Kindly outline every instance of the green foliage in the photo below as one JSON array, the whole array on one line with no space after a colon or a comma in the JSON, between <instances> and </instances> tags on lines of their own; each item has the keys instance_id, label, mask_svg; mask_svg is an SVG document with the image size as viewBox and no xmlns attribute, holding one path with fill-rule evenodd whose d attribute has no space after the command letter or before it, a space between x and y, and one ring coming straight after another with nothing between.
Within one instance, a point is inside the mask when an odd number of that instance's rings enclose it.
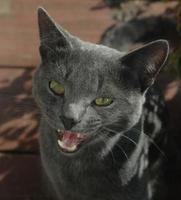
<instances>
[{"instance_id":1,"label":"green foliage","mask_svg":"<svg viewBox=\"0 0 181 200\"><path fill-rule=\"evenodd\" d=\"M181 48L178 49L178 50L170 54L169 59L168 66L167 64L166 71L168 72L179 77L180 79L181 77Z\"/></svg>"},{"instance_id":2,"label":"green foliage","mask_svg":"<svg viewBox=\"0 0 181 200\"><path fill-rule=\"evenodd\" d=\"M173 74L179 77L180 79L181 77L181 3L179 0L179 3L177 7L176 14L177 12L177 30L180 36L179 42L178 46L176 50L170 54L168 67L166 69L168 72Z\"/></svg>"}]
</instances>

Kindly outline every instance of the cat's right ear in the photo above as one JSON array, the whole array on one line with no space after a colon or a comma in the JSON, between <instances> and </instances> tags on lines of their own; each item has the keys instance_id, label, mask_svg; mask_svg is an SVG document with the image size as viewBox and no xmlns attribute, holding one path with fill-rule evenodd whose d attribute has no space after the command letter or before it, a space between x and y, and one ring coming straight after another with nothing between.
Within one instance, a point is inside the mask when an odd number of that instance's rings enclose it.
<instances>
[{"instance_id":1,"label":"cat's right ear","mask_svg":"<svg viewBox=\"0 0 181 200\"><path fill-rule=\"evenodd\" d=\"M40 43L40 53L43 60L46 60L51 54L58 55L59 53L66 52L71 48L71 44L69 40L69 35L63 28L59 27L49 15L45 9L41 7L39 7L38 10L38 23L39 27Z\"/></svg>"},{"instance_id":2,"label":"cat's right ear","mask_svg":"<svg viewBox=\"0 0 181 200\"><path fill-rule=\"evenodd\" d=\"M161 40L161 39L149 43L133 51L122 57L121 62L125 69L129 69L134 76L136 76L140 83L142 93L143 92L145 92L154 82L157 76L162 68L165 64L167 60L169 52L169 45L167 41L165 40Z\"/></svg>"}]
</instances>

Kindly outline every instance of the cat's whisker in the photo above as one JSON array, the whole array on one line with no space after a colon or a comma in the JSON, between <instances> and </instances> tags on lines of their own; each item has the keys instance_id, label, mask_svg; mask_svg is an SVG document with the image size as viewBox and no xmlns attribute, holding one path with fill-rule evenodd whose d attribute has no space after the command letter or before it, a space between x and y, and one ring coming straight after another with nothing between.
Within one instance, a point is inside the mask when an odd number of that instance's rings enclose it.
<instances>
[{"instance_id":1,"label":"cat's whisker","mask_svg":"<svg viewBox=\"0 0 181 200\"><path fill-rule=\"evenodd\" d=\"M137 146L137 143L133 140L127 136L123 134L120 136L123 137L127 139L127 140L131 142L136 146ZM117 134L120 133L113 130L106 127L103 127L104 129L113 133Z\"/></svg>"},{"instance_id":2,"label":"cat's whisker","mask_svg":"<svg viewBox=\"0 0 181 200\"><path fill-rule=\"evenodd\" d=\"M148 137L147 138L155 147L164 157L167 157L165 154L161 149L154 141L151 137L144 132L142 133L146 136L144 137ZM140 133L140 131L138 129L134 128L133 127L133 131L136 131L136 133Z\"/></svg>"},{"instance_id":3,"label":"cat's whisker","mask_svg":"<svg viewBox=\"0 0 181 200\"><path fill-rule=\"evenodd\" d=\"M129 163L129 159L124 149L121 145L115 144L115 146L117 146L122 152L126 158ZM103 135L106 136L104 137L111 138L111 137L107 135Z\"/></svg>"},{"instance_id":4,"label":"cat's whisker","mask_svg":"<svg viewBox=\"0 0 181 200\"><path fill-rule=\"evenodd\" d=\"M165 158L166 156L165 154L154 141L151 137L144 132L142 133L146 136L144 137L148 137L147 138L156 148ZM135 141L128 137L123 134L122 137L126 138L127 139L136 145L134 146L137 146L137 143ZM141 131L135 128L133 128L131 129L137 132L137 133L141 134ZM103 128L105 128L109 131L115 133L119 133L117 132L112 130L106 127Z\"/></svg>"},{"instance_id":5,"label":"cat's whisker","mask_svg":"<svg viewBox=\"0 0 181 200\"><path fill-rule=\"evenodd\" d=\"M144 132L142 133L146 136L144 137L148 137L147 138L155 147L165 158L166 156L165 154L160 148L150 136ZM134 141L130 138L124 135L121 135L131 141L136 145L137 145L135 141ZM141 131L133 127L132 130L136 131L137 133L141 134ZM106 127L105 128L110 130L107 130L112 132L114 131ZM110 125L109 123L108 125ZM116 133L115 131L114 133Z\"/></svg>"},{"instance_id":6,"label":"cat's whisker","mask_svg":"<svg viewBox=\"0 0 181 200\"><path fill-rule=\"evenodd\" d=\"M114 155L111 148L108 147L106 143L105 138L101 135L98 136L102 139L100 140L103 141L105 145L109 150L111 153L111 157L112 155L113 162L116 162Z\"/></svg>"},{"instance_id":7,"label":"cat's whisker","mask_svg":"<svg viewBox=\"0 0 181 200\"><path fill-rule=\"evenodd\" d=\"M134 140L127 136L123 134L122 137L126 138L127 139L131 142L136 146L137 146L137 144Z\"/></svg>"},{"instance_id":8,"label":"cat's whisker","mask_svg":"<svg viewBox=\"0 0 181 200\"><path fill-rule=\"evenodd\" d=\"M123 147L117 144L116 145L122 152L125 156L128 162L129 162L129 159Z\"/></svg>"}]
</instances>

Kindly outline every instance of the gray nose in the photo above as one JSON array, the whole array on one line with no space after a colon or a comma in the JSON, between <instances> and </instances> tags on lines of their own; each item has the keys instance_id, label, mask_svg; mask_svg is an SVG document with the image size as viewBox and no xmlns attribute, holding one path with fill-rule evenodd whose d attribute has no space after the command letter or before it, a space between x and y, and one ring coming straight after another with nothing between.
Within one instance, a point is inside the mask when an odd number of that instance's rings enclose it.
<instances>
[{"instance_id":1,"label":"gray nose","mask_svg":"<svg viewBox=\"0 0 181 200\"><path fill-rule=\"evenodd\" d=\"M66 116L60 116L61 119L65 129L68 130L70 130L76 123L74 119L65 117Z\"/></svg>"}]
</instances>

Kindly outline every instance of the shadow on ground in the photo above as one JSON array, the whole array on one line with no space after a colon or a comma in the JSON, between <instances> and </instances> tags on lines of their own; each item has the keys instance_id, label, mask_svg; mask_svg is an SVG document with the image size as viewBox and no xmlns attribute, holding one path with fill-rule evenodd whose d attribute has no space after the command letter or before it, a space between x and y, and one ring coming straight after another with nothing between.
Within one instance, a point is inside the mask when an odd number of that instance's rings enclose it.
<instances>
[{"instance_id":1,"label":"shadow on ground","mask_svg":"<svg viewBox=\"0 0 181 200\"><path fill-rule=\"evenodd\" d=\"M8 151L12 150L21 151L35 152L38 150L37 135L37 131L40 115L32 96L32 81L33 69L10 69L0 69L2 71L0 79L0 116L1 114L0 123L0 151Z\"/></svg>"}]
</instances>

